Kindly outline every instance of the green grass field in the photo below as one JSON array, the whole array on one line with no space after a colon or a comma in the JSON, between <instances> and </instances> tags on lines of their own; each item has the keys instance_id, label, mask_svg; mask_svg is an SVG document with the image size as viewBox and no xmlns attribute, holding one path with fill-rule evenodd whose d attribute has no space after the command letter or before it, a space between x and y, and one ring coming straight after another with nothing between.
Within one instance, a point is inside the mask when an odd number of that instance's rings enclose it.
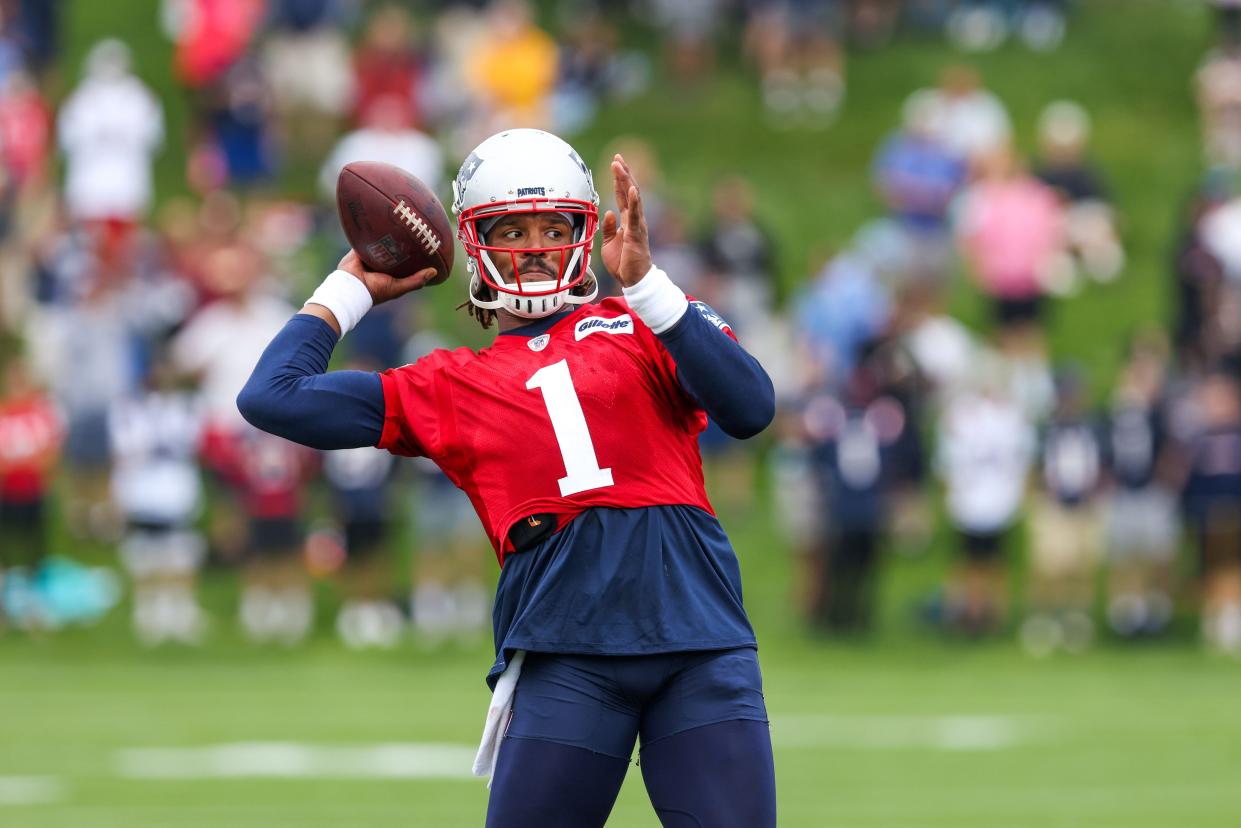
<instances>
[{"instance_id":1,"label":"green grass field","mask_svg":"<svg viewBox=\"0 0 1241 828\"><path fill-rule=\"evenodd\" d=\"M1232 828L1241 810L1241 721L1235 712L1241 665L1214 661L1187 647L1138 652L1105 650L1077 659L1035 663L1005 644L968 649L933 645L892 648L849 648L765 637L763 655L779 782L780 825L810 828ZM390 778L356 778L366 771L337 763L315 778L255 776L221 778L182 754L142 754L142 749L195 748L234 743L294 743L319 749L369 748L388 743L458 745L431 758L437 769L452 774L464 771L488 699L479 677L490 656L485 650L350 656L328 640L292 654L221 645L196 653L152 653L82 634L47 643L5 642L0 707L0 824L8 826L232 826L481 825L487 793L479 779L418 777L409 761L389 767ZM609 826L656 826L635 766ZM296 773L298 760L278 758L263 762L267 773Z\"/></svg>"},{"instance_id":2,"label":"green grass field","mask_svg":"<svg viewBox=\"0 0 1241 828\"><path fill-rule=\"evenodd\" d=\"M910 607L938 582L945 555L893 560L885 575L881 628L872 641L843 645L815 641L801 631L789 606L790 565L767 508L729 521L745 570L747 601L759 633L776 750L781 824L787 828L1234 828L1241 819L1241 665L1202 654L1186 617L1173 641L1145 649L1106 644L1083 656L1030 661L1009 641L967 647L926 636L910 621ZM209 584L219 632L203 651L143 651L130 640L121 609L96 630L69 632L39 641L0 633L0 826L176 826L481 826L487 795L481 782L463 777L488 698L481 678L491 658L489 645L360 655L343 652L324 628L311 646L292 652L248 647L228 629L235 587L229 576L213 575ZM1168 318L1167 262L1178 207L1198 174L1197 124L1190 89L1193 67L1208 43L1206 15L1192 3L1158 0L1100 0L1082 3L1067 43L1054 57L1039 57L1012 45L976 61L987 81L1009 104L1020 143L1029 150L1038 110L1054 97L1076 97L1095 113L1095 154L1111 178L1122 211L1131 263L1121 282L1060 304L1051 330L1055 353L1085 362L1100 383L1112 375L1122 337L1137 324ZM701 90L653 93L607 112L577 143L591 159L618 133L646 135L662 153L669 192L701 211L709 184L721 173L743 169L756 181L762 212L782 244L781 277L790 287L802 278L812 248L842 242L879 208L867 184L867 166L876 143L896 122L902 99L955 57L939 43L926 40L852 58L849 70L849 99L841 122L828 132L770 132L759 117L753 81L727 60L719 78ZM166 93L168 48L158 37L150 0L69 4L67 56L75 62L93 38L113 32L134 40L141 72ZM656 825L634 767L609 826ZM177 142L185 103L169 97L171 147L159 166L161 193L176 191L185 151ZM287 776L219 776L221 764L239 770L249 761ZM953 304L966 318L978 319L976 298L962 287ZM212 746L237 745L230 759Z\"/></svg>"}]
</instances>

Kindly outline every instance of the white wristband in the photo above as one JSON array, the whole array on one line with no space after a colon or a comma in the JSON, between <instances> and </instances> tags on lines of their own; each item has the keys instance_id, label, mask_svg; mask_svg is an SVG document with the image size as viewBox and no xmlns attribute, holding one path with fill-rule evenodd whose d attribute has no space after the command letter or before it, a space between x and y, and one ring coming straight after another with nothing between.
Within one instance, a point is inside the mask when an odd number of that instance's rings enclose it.
<instances>
[{"instance_id":1,"label":"white wristband","mask_svg":"<svg viewBox=\"0 0 1241 828\"><path fill-rule=\"evenodd\" d=\"M337 270L328 275L305 304L318 304L328 309L335 317L341 329L341 338L350 331L373 305L373 300L365 284L355 276L343 270Z\"/></svg>"},{"instance_id":2,"label":"white wristband","mask_svg":"<svg viewBox=\"0 0 1241 828\"><path fill-rule=\"evenodd\" d=\"M688 308L688 301L683 291L672 282L665 272L654 265L635 285L621 288L623 295L630 307L654 333L659 334L668 330L678 322Z\"/></svg>"}]
</instances>

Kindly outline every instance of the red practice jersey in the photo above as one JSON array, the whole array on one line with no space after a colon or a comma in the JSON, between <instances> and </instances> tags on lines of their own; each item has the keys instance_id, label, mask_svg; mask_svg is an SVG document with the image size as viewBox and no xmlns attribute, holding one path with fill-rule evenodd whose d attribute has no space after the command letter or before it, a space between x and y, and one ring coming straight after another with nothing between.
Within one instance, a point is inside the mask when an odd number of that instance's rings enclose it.
<instances>
[{"instance_id":1,"label":"red practice jersey","mask_svg":"<svg viewBox=\"0 0 1241 828\"><path fill-rule=\"evenodd\" d=\"M501 561L512 545L506 539L511 525L531 514L554 514L559 525L591 507L629 508L662 505L691 505L712 512L705 491L697 435L706 427L707 416L680 387L672 358L652 331L633 314L623 299L607 299L600 303L581 306L538 336L502 335L479 353L465 348L435 351L412 364L381 373L386 416L379 447L401 455L430 457L469 496Z\"/></svg>"},{"instance_id":2,"label":"red practice jersey","mask_svg":"<svg viewBox=\"0 0 1241 828\"><path fill-rule=\"evenodd\" d=\"M61 420L51 402L40 394L0 402L0 498L14 502L31 502L43 496L49 484L51 455L58 452L64 435Z\"/></svg>"}]
</instances>

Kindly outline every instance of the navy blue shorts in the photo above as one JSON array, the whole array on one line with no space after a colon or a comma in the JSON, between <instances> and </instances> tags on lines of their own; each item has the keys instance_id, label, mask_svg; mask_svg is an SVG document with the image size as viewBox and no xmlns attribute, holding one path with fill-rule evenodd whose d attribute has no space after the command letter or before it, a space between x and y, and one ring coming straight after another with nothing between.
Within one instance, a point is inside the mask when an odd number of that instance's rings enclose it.
<instances>
[{"instance_id":1,"label":"navy blue shorts","mask_svg":"<svg viewBox=\"0 0 1241 828\"><path fill-rule=\"evenodd\" d=\"M575 746L628 761L639 735L643 746L684 731L725 721L748 720L767 722L757 651L751 647L720 651L688 652L643 656L587 656L528 652L515 692L512 717L505 738L534 739Z\"/></svg>"}]
</instances>

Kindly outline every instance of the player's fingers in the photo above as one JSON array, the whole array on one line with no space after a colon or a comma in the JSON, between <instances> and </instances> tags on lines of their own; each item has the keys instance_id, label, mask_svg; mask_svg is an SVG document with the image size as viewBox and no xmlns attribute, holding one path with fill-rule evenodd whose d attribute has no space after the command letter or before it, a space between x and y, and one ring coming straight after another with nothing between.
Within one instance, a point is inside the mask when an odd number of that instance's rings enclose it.
<instances>
[{"instance_id":1,"label":"player's fingers","mask_svg":"<svg viewBox=\"0 0 1241 828\"><path fill-rule=\"evenodd\" d=\"M617 233L617 218L615 213L611 210L607 210L604 216L602 228L603 236L603 240L606 245Z\"/></svg>"},{"instance_id":2,"label":"player's fingers","mask_svg":"<svg viewBox=\"0 0 1241 828\"><path fill-rule=\"evenodd\" d=\"M640 192L636 185L632 185L629 190L628 195L629 206L627 218L627 225L630 230L630 237L644 240L646 229L643 214Z\"/></svg>"},{"instance_id":3,"label":"player's fingers","mask_svg":"<svg viewBox=\"0 0 1241 828\"><path fill-rule=\"evenodd\" d=\"M614 159L611 166L614 180L614 186L615 196L618 208L623 211L628 209L627 197L628 187L627 176L621 162Z\"/></svg>"},{"instance_id":4,"label":"player's fingers","mask_svg":"<svg viewBox=\"0 0 1241 828\"><path fill-rule=\"evenodd\" d=\"M415 290L424 286L438 275L438 271L435 267L422 269L408 279L402 280L415 283L408 290Z\"/></svg>"}]
</instances>

